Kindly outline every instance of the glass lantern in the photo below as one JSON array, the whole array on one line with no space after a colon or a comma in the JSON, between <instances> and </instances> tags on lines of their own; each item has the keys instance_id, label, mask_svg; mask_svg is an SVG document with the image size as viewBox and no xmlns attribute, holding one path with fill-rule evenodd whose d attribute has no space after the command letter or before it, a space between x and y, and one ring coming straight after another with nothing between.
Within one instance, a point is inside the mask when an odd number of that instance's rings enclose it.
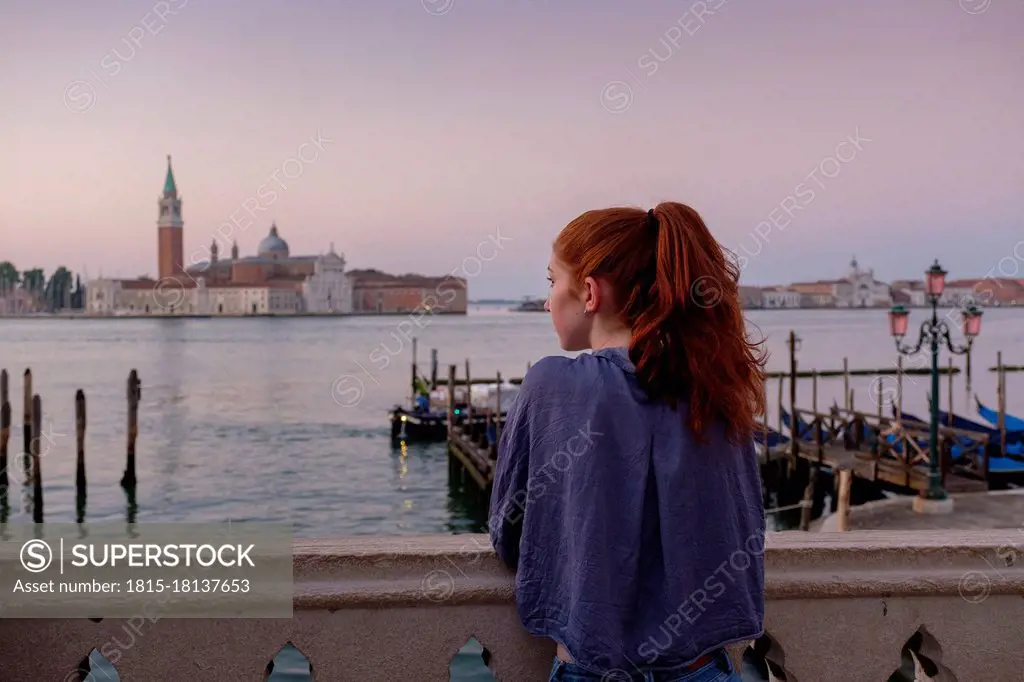
<instances>
[{"instance_id":1,"label":"glass lantern","mask_svg":"<svg viewBox=\"0 0 1024 682\"><path fill-rule=\"evenodd\" d=\"M889 313L890 331L893 337L897 338L901 338L906 335L909 321L909 312L903 305L897 305L892 307Z\"/></svg>"},{"instance_id":2,"label":"glass lantern","mask_svg":"<svg viewBox=\"0 0 1024 682\"><path fill-rule=\"evenodd\" d=\"M941 297L944 291L946 272L942 269L937 260L926 272L926 290L929 296L937 298Z\"/></svg>"},{"instance_id":3,"label":"glass lantern","mask_svg":"<svg viewBox=\"0 0 1024 682\"><path fill-rule=\"evenodd\" d=\"M982 312L976 305L971 305L963 312L963 333L966 338L971 339L976 338L980 333Z\"/></svg>"}]
</instances>

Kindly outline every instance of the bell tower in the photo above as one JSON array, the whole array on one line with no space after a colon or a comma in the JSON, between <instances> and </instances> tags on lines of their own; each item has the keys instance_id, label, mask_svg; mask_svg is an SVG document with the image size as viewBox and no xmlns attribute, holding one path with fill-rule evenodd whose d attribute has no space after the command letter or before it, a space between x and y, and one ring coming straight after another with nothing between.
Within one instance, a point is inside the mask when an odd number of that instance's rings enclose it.
<instances>
[{"instance_id":1,"label":"bell tower","mask_svg":"<svg viewBox=\"0 0 1024 682\"><path fill-rule=\"evenodd\" d=\"M171 156L168 154L166 176L162 194L158 199L158 275L160 279L176 277L184 274L183 233L183 223L181 209L182 201L178 194L171 164Z\"/></svg>"}]
</instances>

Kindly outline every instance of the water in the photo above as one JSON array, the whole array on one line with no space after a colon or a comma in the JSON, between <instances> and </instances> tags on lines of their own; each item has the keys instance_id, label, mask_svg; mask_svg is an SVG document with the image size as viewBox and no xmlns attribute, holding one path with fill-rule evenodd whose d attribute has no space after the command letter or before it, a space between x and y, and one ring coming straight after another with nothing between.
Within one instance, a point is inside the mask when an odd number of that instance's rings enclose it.
<instances>
[{"instance_id":1,"label":"water","mask_svg":"<svg viewBox=\"0 0 1024 682\"><path fill-rule=\"evenodd\" d=\"M405 317L189 320L0 320L0 365L11 373L12 410L17 422L21 413L21 371L31 366L35 390L43 401L45 499L48 521L74 521L74 392L81 387L88 397L87 468L89 476L87 523L124 521L126 500L117 484L124 466L125 384L129 369L138 369L142 382L138 452L137 522L269 521L292 522L296 536L340 536L366 534L453 533L482 530L480 513L448 488L445 446L434 444L394 448L390 442L386 411L409 396L411 345L402 332L412 329L419 340L420 371L429 372L429 348L438 348L443 381L449 364L458 364L460 377L469 357L473 376L521 377L529 361L560 352L546 313L509 313L499 306L472 306L468 316L421 318L416 326ZM749 311L750 334L767 339L771 370L788 370L787 334L794 328L801 339L798 355L800 369L836 369L848 356L851 368L895 367L896 356L884 310ZM996 404L994 367L998 349L1008 364L1024 364L1014 353L1024 338L1024 311L1003 309L985 311L983 330L973 353L973 392L992 407ZM904 377L903 400L905 410L926 413L927 376ZM879 380L870 376L851 378L857 408L874 411ZM844 402L842 378L819 381L818 408ZM961 375L953 386L956 411L973 417L975 405ZM1024 391L1012 373L1008 377L1008 411L1024 415ZM273 680L301 679L302 661L282 656ZM811 407L811 381L799 384L798 406ZM777 421L777 381L769 382L770 421ZM455 671L468 669L480 656L467 652L456 658ZM882 381L884 400L895 398L895 378ZM12 522L31 522L25 508L12 509ZM925 318L925 310L912 311L911 330ZM925 356L905 361L907 366L927 367ZM942 379L940 403L947 406L948 383ZM22 447L16 430L11 449Z\"/></svg>"}]
</instances>

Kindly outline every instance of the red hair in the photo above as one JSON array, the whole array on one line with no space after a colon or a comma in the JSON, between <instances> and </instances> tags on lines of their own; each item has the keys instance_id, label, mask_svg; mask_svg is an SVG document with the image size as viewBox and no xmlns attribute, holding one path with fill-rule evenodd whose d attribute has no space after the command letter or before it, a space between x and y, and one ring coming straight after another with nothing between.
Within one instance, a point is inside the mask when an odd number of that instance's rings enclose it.
<instances>
[{"instance_id":1,"label":"red hair","mask_svg":"<svg viewBox=\"0 0 1024 682\"><path fill-rule=\"evenodd\" d=\"M664 201L649 213L637 208L615 208L587 211L567 225L554 242L554 254L571 270L575 285L580 288L587 277L604 280L612 286L614 311L633 332L628 355L635 366L638 379L651 400L667 402L674 408L682 401L689 404L689 425L699 439L710 424L720 422L733 443L753 436L757 416L765 412L764 381L765 354L759 343L748 341L738 291L739 268L716 241L697 212L684 204Z\"/></svg>"}]
</instances>

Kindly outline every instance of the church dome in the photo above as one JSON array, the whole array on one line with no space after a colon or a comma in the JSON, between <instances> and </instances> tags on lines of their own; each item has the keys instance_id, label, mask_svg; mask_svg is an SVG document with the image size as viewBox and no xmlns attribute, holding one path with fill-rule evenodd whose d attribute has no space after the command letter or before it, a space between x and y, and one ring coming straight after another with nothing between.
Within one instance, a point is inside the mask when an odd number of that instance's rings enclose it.
<instances>
[{"instance_id":1,"label":"church dome","mask_svg":"<svg viewBox=\"0 0 1024 682\"><path fill-rule=\"evenodd\" d=\"M287 242L279 237L276 224L274 222L267 237L260 241L257 251L257 256L285 257L289 257L289 248Z\"/></svg>"}]
</instances>

